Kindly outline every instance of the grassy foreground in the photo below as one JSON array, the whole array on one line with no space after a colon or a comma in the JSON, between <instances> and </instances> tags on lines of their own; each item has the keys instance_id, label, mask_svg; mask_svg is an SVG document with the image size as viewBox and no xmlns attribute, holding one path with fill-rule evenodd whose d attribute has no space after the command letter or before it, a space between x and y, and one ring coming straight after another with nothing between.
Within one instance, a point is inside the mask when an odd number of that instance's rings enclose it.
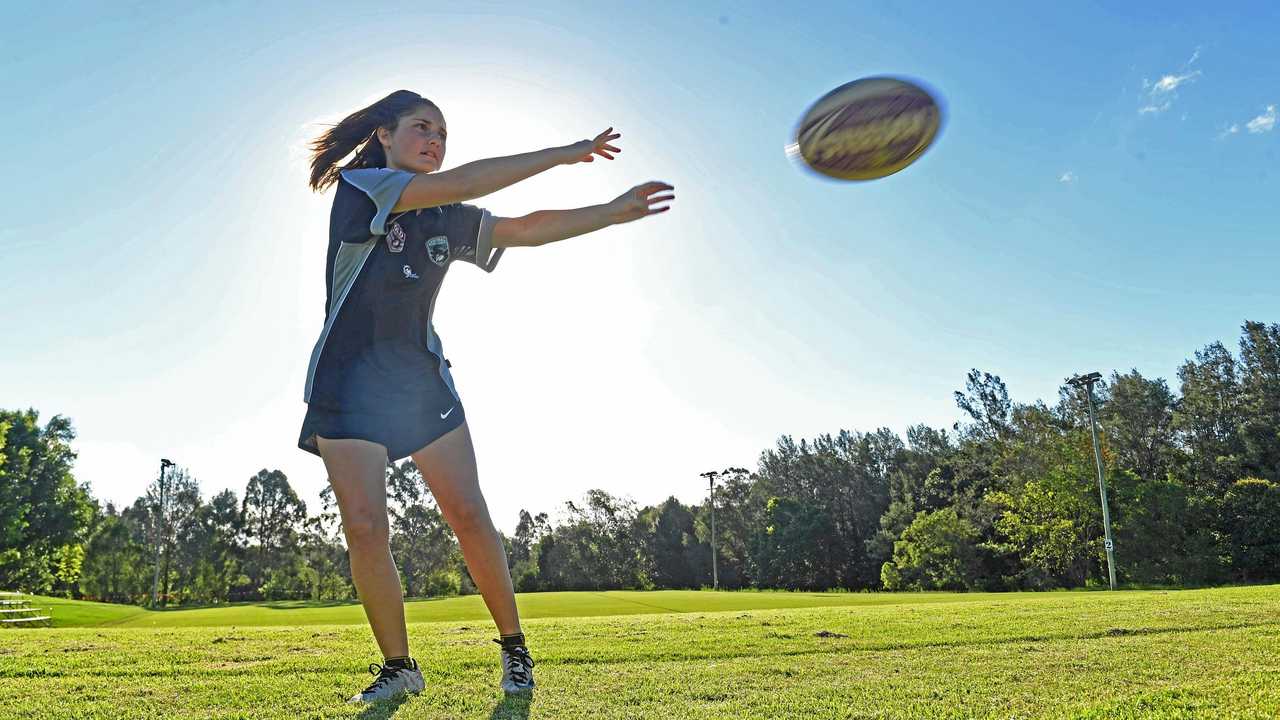
<instances>
[{"instance_id":1,"label":"grassy foreground","mask_svg":"<svg viewBox=\"0 0 1280 720\"><path fill-rule=\"evenodd\" d=\"M675 718L1275 718L1280 716L1280 586L1191 591L977 595L802 595L779 593L632 593L625 599L685 612L532 618L525 621L540 687L530 698L505 699L496 687L497 657L490 621L411 622L411 644L424 669L429 690L420 696L361 710L340 701L368 682L363 666L379 658L367 627L357 624L313 624L311 613L341 608L265 609L242 606L217 610L284 618L265 627L214 627L176 621L168 627L150 627L153 615L181 617L182 612L134 612L113 626L0 631L0 718L558 718L630 718L664 720ZM522 609L559 597L565 605L577 594L580 610L614 604L583 593L520 596ZM780 602L799 598L826 599L829 606L728 610L734 602Z\"/></svg>"}]
</instances>

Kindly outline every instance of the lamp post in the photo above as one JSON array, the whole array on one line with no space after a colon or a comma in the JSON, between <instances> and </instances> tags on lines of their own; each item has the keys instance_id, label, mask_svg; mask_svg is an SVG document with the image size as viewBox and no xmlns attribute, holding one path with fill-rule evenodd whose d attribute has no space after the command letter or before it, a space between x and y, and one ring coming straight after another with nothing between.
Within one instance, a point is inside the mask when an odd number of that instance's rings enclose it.
<instances>
[{"instance_id":1,"label":"lamp post","mask_svg":"<svg viewBox=\"0 0 1280 720\"><path fill-rule=\"evenodd\" d=\"M710 495L709 499L711 518L711 546L713 566L713 590L718 589L718 573L715 536L714 497L714 482L715 478L719 473L715 471L710 471L699 474L702 477L707 477L709 484Z\"/></svg>"},{"instance_id":2,"label":"lamp post","mask_svg":"<svg viewBox=\"0 0 1280 720\"><path fill-rule=\"evenodd\" d=\"M1086 375L1077 375L1067 380L1068 384L1084 389L1086 397L1091 429L1103 516L1105 541L1104 546L1107 557L1110 590L1116 590L1116 584L1114 553L1114 543L1112 539L1106 488L1102 465L1092 393L1093 385L1103 377L1097 371Z\"/></svg>"},{"instance_id":3,"label":"lamp post","mask_svg":"<svg viewBox=\"0 0 1280 720\"><path fill-rule=\"evenodd\" d=\"M153 576L153 587L151 601L151 608L156 606L159 581L161 547L163 546L164 524L167 519L165 515L165 495L166 491L165 474L165 469L174 465L169 459L162 459L161 464L159 486L160 493L158 514L161 525L156 535L156 555L155 568Z\"/></svg>"},{"instance_id":4,"label":"lamp post","mask_svg":"<svg viewBox=\"0 0 1280 720\"><path fill-rule=\"evenodd\" d=\"M711 543L713 571L713 589L718 589L718 569L715 537L714 494L714 481L717 476L733 474L746 474L749 470L739 467L730 467L720 471L710 471L699 474L708 479L710 494L709 498L711 519Z\"/></svg>"}]
</instances>

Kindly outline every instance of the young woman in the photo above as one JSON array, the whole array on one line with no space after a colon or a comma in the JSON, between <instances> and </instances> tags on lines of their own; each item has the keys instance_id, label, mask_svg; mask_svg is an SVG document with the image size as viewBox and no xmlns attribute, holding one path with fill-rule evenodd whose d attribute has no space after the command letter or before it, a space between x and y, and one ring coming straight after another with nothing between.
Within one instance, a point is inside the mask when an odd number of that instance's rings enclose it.
<instances>
[{"instance_id":1,"label":"young woman","mask_svg":"<svg viewBox=\"0 0 1280 720\"><path fill-rule=\"evenodd\" d=\"M351 702L369 702L425 688L418 664L409 654L401 585L390 550L385 478L386 463L411 456L459 541L466 564L498 628L503 691L514 692L533 688L532 662L522 633L505 554L479 486L473 447L462 404L431 320L436 298L448 267L458 259L492 272L506 247L538 246L666 211L673 187L657 181L636 186L608 203L568 210L543 210L518 218L501 218L462 202L481 197L559 165L613 158L620 135L607 130L594 139L523 154L476 161L442 172L448 128L438 106L417 94L402 89L347 117L312 143L310 186L318 192L335 185L326 263L326 320L310 359L304 397L308 405L299 440L300 448L321 456L335 494L348 547L353 580L385 662L369 666L376 679Z\"/></svg>"}]
</instances>

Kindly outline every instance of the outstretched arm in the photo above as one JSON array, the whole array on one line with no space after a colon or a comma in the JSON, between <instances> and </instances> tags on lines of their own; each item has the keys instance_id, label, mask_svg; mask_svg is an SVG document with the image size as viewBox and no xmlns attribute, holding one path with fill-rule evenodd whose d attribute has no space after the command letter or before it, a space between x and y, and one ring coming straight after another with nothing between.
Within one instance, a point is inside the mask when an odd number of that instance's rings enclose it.
<instances>
[{"instance_id":1,"label":"outstretched arm","mask_svg":"<svg viewBox=\"0 0 1280 720\"><path fill-rule=\"evenodd\" d=\"M542 210L517 218L499 218L494 226L492 244L494 248L542 245L595 231L611 225L624 223L646 216L665 212L671 206L653 207L657 204L674 200L674 194L657 195L661 192L674 190L673 186L656 181L636 186L609 203L567 210Z\"/></svg>"},{"instance_id":2,"label":"outstretched arm","mask_svg":"<svg viewBox=\"0 0 1280 720\"><path fill-rule=\"evenodd\" d=\"M620 136L610 128L591 140L585 140L569 145L509 156L474 161L444 172L416 174L405 187L393 209L394 212L445 205L467 201L489 194L559 165L593 161L596 154L608 159L621 150L610 144Z\"/></svg>"}]
</instances>

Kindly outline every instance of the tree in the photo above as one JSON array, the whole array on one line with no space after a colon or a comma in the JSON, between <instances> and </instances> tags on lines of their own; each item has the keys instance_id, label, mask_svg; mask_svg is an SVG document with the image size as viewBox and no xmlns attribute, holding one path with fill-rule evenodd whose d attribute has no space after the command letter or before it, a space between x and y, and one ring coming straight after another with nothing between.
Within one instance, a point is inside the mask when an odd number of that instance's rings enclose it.
<instances>
[{"instance_id":1,"label":"tree","mask_svg":"<svg viewBox=\"0 0 1280 720\"><path fill-rule=\"evenodd\" d=\"M409 459L398 465L389 465L387 470L391 534L390 543L392 552L400 567L405 594L412 597L419 596L457 594L462 589L461 574L466 572L455 535L426 489L425 483L417 466Z\"/></svg>"},{"instance_id":2,"label":"tree","mask_svg":"<svg viewBox=\"0 0 1280 720\"><path fill-rule=\"evenodd\" d=\"M1242 415L1239 430L1243 447L1240 459L1243 471L1261 478L1280 481L1280 324L1267 325L1256 322L1245 322L1240 343L1240 399Z\"/></svg>"},{"instance_id":3,"label":"tree","mask_svg":"<svg viewBox=\"0 0 1280 720\"><path fill-rule=\"evenodd\" d=\"M757 570L751 555L754 532L760 523L766 499L757 492L755 477L743 468L729 468L727 473L721 473L716 492L716 561L720 587L732 589L746 587L753 583ZM695 538L709 556L710 524L710 503L702 503L694 508ZM705 556L690 568L697 574L699 584L703 584L711 575L710 558Z\"/></svg>"},{"instance_id":4,"label":"tree","mask_svg":"<svg viewBox=\"0 0 1280 720\"><path fill-rule=\"evenodd\" d=\"M1180 586L1207 584L1220 579L1222 569L1218 559L1222 552L1212 532L1215 518L1212 506L1206 506L1184 485L1172 477L1147 479L1128 469L1115 472L1108 481L1118 575L1126 582Z\"/></svg>"},{"instance_id":5,"label":"tree","mask_svg":"<svg viewBox=\"0 0 1280 720\"><path fill-rule=\"evenodd\" d=\"M531 559L533 548L541 537L548 534L551 530L546 513L538 513L535 517L526 510L522 508L519 512L519 519L512 540L512 551L508 558L512 567Z\"/></svg>"},{"instance_id":6,"label":"tree","mask_svg":"<svg viewBox=\"0 0 1280 720\"><path fill-rule=\"evenodd\" d=\"M1030 467L1038 467L1035 454L1021 450L1019 433L1025 432L1029 420L1038 420L1046 416L1042 409L1015 406L1010 399L1006 385L999 376L974 369L967 376L966 391L953 393L957 406L969 416L971 422L954 424L958 447L925 477L924 501L919 509L927 511L951 507L979 531L981 545L998 549L1001 539L995 522L1002 509L991 501L994 494L1016 492ZM983 554L984 566L982 574L985 583L996 583L1019 572L1018 559L1010 552L992 552Z\"/></svg>"},{"instance_id":7,"label":"tree","mask_svg":"<svg viewBox=\"0 0 1280 720\"><path fill-rule=\"evenodd\" d=\"M1245 410L1237 361L1221 343L1215 342L1196 352L1194 360L1189 360L1180 367L1181 399L1174 413L1173 426L1185 451L1186 467L1181 473L1196 493L1219 498L1229 485L1240 477L1245 446L1240 430Z\"/></svg>"},{"instance_id":8,"label":"tree","mask_svg":"<svg viewBox=\"0 0 1280 720\"><path fill-rule=\"evenodd\" d=\"M765 525L759 529L753 554L759 567L759 583L761 587L775 587L789 589L821 590L833 587L830 581L830 566L826 559L832 554L833 534L828 515L811 499L780 496L773 496L766 502L764 518Z\"/></svg>"},{"instance_id":9,"label":"tree","mask_svg":"<svg viewBox=\"0 0 1280 720\"><path fill-rule=\"evenodd\" d=\"M993 491L985 497L998 514L994 517L995 538L989 543L994 549L1016 558L1018 568L1011 580L1018 586L1032 588L1083 586L1100 559L1102 523L1090 431L1072 427L1042 404L1019 407L1015 420L1016 429L1002 463L1006 489ZM1109 472L1109 456L1104 445L1104 471Z\"/></svg>"},{"instance_id":10,"label":"tree","mask_svg":"<svg viewBox=\"0 0 1280 720\"><path fill-rule=\"evenodd\" d=\"M143 598L150 590L152 558L148 557L147 547L136 540L127 520L116 513L114 506L108 504L106 511L86 544L85 557L80 580L80 589L85 596L105 602L128 603Z\"/></svg>"},{"instance_id":11,"label":"tree","mask_svg":"<svg viewBox=\"0 0 1280 720\"><path fill-rule=\"evenodd\" d=\"M697 588L702 584L704 576L710 572L710 547L699 540L696 533L694 513L672 496L658 506L647 508L641 512L638 523L646 548L646 555L650 561L649 578L655 588Z\"/></svg>"},{"instance_id":12,"label":"tree","mask_svg":"<svg viewBox=\"0 0 1280 720\"><path fill-rule=\"evenodd\" d=\"M1247 478L1236 482L1230 487L1223 500L1219 527L1226 540L1232 571L1239 580L1250 582L1280 580L1280 485L1261 478Z\"/></svg>"},{"instance_id":13,"label":"tree","mask_svg":"<svg viewBox=\"0 0 1280 720\"><path fill-rule=\"evenodd\" d=\"M213 497L206 507L207 519L211 535L210 558L212 575L209 579L209 592L214 602L250 599L253 589L250 578L242 571L246 563L246 549L243 541L244 535L243 506L233 490L226 489Z\"/></svg>"},{"instance_id":14,"label":"tree","mask_svg":"<svg viewBox=\"0 0 1280 720\"><path fill-rule=\"evenodd\" d=\"M879 530L879 520L889 505L889 474L898 464L905 447L899 437L885 428L872 433L859 433L842 430L836 435L820 435L812 444L803 439L798 445L789 437L780 438L776 449L761 455L756 483L759 496L763 498L762 524L757 525L753 556L760 583L767 586L777 582L789 587L824 588L840 587L867 588L879 585L879 569L866 551L867 543Z\"/></svg>"},{"instance_id":15,"label":"tree","mask_svg":"<svg viewBox=\"0 0 1280 720\"><path fill-rule=\"evenodd\" d=\"M56 587L65 595L78 583L79 558L96 510L87 485L78 485L71 471L76 455L70 446L76 435L69 419L55 415L41 429L37 410L23 411L0 410L0 586L36 593L49 593Z\"/></svg>"},{"instance_id":16,"label":"tree","mask_svg":"<svg viewBox=\"0 0 1280 720\"><path fill-rule=\"evenodd\" d=\"M233 490L226 489L214 496L208 504L201 504L196 507L187 521L180 523L176 539L175 564L179 569L176 579L182 601L192 600L201 603L220 603L232 599L235 586L248 584L248 578L242 578L243 548L240 543L241 523L241 505ZM242 592L238 597L245 598Z\"/></svg>"},{"instance_id":17,"label":"tree","mask_svg":"<svg viewBox=\"0 0 1280 720\"><path fill-rule=\"evenodd\" d=\"M296 539L300 528L306 519L306 508L289 484L286 475L278 470L267 471L263 469L250 479L242 504L241 512L243 532L250 545L248 571L253 587L260 588L270 573L295 567L293 555L297 552ZM277 587L283 581L277 580Z\"/></svg>"},{"instance_id":18,"label":"tree","mask_svg":"<svg viewBox=\"0 0 1280 720\"><path fill-rule=\"evenodd\" d=\"M982 438L992 440L1004 439L1009 433L1012 407L1007 388L999 376L972 369L967 377L966 392L954 391L954 397L957 405L969 415L972 421L967 431Z\"/></svg>"},{"instance_id":19,"label":"tree","mask_svg":"<svg viewBox=\"0 0 1280 720\"><path fill-rule=\"evenodd\" d=\"M320 517L311 517L306 521L301 537L301 552L307 584L308 597L314 601L345 600L357 597L352 581L348 553Z\"/></svg>"},{"instance_id":20,"label":"tree","mask_svg":"<svg viewBox=\"0 0 1280 720\"><path fill-rule=\"evenodd\" d=\"M919 512L894 546L893 559L882 566L882 582L887 590L972 590L980 570L977 542L979 533L972 523L958 516L954 509L948 508L930 513Z\"/></svg>"},{"instance_id":21,"label":"tree","mask_svg":"<svg viewBox=\"0 0 1280 720\"><path fill-rule=\"evenodd\" d=\"M196 528L190 527L202 504L198 484L186 468L174 466L149 485L144 496L152 518L152 551L156 562L160 563L158 576L161 583L160 596L162 604L168 603L173 562L179 546L179 538L191 534ZM185 576L190 568L182 567L177 569L180 575Z\"/></svg>"},{"instance_id":22,"label":"tree","mask_svg":"<svg viewBox=\"0 0 1280 720\"><path fill-rule=\"evenodd\" d=\"M1164 478L1174 466L1176 459L1176 440L1173 429L1175 398L1164 379L1148 380L1135 369L1125 375L1113 373L1109 389L1109 397L1098 406L1099 423L1119 468L1131 470L1141 478L1152 481Z\"/></svg>"},{"instance_id":23,"label":"tree","mask_svg":"<svg viewBox=\"0 0 1280 720\"><path fill-rule=\"evenodd\" d=\"M592 590L642 588L646 585L642 547L634 532L637 511L633 500L614 497L603 490L589 490L583 502L565 502L566 520L540 540L536 550L538 561L538 585L545 590Z\"/></svg>"},{"instance_id":24,"label":"tree","mask_svg":"<svg viewBox=\"0 0 1280 720\"><path fill-rule=\"evenodd\" d=\"M882 565L891 559L895 543L912 523L918 511L933 511L947 506L951 494L946 490L949 480L955 477L947 463L955 454L955 448L945 430L936 430L924 425L915 425L907 429L907 447L900 453L897 464L889 473L889 505L879 519L879 530L866 541L866 548L870 563Z\"/></svg>"},{"instance_id":25,"label":"tree","mask_svg":"<svg viewBox=\"0 0 1280 720\"><path fill-rule=\"evenodd\" d=\"M546 513L538 513L535 517L523 508L519 512L519 520L513 536L510 540L511 548L508 556L509 567L515 588L519 592L530 592L538 590L538 559L535 551L541 539L552 532Z\"/></svg>"}]
</instances>

